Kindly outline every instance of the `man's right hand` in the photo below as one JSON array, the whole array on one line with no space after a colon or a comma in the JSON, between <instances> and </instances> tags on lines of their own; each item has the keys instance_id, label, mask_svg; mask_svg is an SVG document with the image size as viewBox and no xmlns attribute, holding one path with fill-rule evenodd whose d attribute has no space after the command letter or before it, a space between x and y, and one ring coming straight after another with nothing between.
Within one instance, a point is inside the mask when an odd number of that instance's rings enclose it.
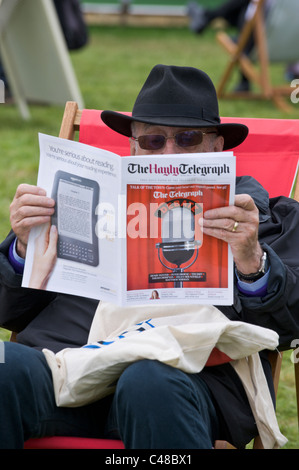
<instances>
[{"instance_id":1,"label":"man's right hand","mask_svg":"<svg viewBox=\"0 0 299 470\"><path fill-rule=\"evenodd\" d=\"M55 202L53 199L46 196L46 191L39 187L27 184L22 184L17 187L16 193L10 207L10 218L11 226L17 238L17 243L16 248L19 255L23 258L25 258L28 240L28 238L31 228L45 223L49 223L52 215L53 215Z\"/></svg>"}]
</instances>

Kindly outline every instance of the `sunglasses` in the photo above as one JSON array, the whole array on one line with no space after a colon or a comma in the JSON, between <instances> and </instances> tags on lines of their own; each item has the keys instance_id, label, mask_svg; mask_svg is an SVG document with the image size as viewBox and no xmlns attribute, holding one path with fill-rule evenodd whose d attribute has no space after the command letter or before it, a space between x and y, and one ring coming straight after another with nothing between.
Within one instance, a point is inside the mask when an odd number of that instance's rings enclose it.
<instances>
[{"instance_id":1,"label":"sunglasses","mask_svg":"<svg viewBox=\"0 0 299 470\"><path fill-rule=\"evenodd\" d=\"M138 141L140 148L147 150L157 150L162 149L165 145L167 140L174 138L176 144L180 147L185 148L189 147L196 146L202 143L204 135L211 134L217 134L217 131L204 132L197 130L190 130L186 131L181 131L172 136L167 137L159 134L155 135L143 135L137 138L132 136L133 141Z\"/></svg>"}]
</instances>

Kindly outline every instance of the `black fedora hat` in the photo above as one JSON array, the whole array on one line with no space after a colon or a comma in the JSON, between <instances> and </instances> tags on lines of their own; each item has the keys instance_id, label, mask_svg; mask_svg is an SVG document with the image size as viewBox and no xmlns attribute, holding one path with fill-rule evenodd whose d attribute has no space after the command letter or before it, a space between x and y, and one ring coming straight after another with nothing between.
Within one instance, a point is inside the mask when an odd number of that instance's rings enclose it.
<instances>
[{"instance_id":1,"label":"black fedora hat","mask_svg":"<svg viewBox=\"0 0 299 470\"><path fill-rule=\"evenodd\" d=\"M224 136L224 150L231 149L242 143L248 135L248 129L245 125L237 123L229 123L221 124L219 114L217 94L212 81L206 73L193 67L185 67L161 65L156 65L151 71L135 101L131 116L108 110L102 112L101 117L105 124L117 132L131 138L131 122L136 121L155 125L190 128L216 127L220 135Z\"/></svg>"}]
</instances>

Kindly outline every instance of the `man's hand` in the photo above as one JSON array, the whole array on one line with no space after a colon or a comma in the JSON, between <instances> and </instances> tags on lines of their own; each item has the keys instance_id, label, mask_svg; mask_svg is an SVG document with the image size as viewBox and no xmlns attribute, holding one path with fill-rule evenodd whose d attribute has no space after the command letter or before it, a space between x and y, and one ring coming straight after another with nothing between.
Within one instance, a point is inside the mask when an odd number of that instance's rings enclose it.
<instances>
[{"instance_id":1,"label":"man's hand","mask_svg":"<svg viewBox=\"0 0 299 470\"><path fill-rule=\"evenodd\" d=\"M10 207L10 218L11 226L17 238L17 244L16 248L19 255L25 259L29 233L32 227L46 223L50 223L50 219L54 212L55 201L52 199L46 196L46 191L36 186L26 184L22 184L17 187L16 193Z\"/></svg>"},{"instance_id":2,"label":"man's hand","mask_svg":"<svg viewBox=\"0 0 299 470\"><path fill-rule=\"evenodd\" d=\"M212 236L225 241L230 245L235 263L238 270L244 274L249 274L257 272L260 267L263 251L258 241L259 213L257 208L252 198L246 194L242 194L235 197L235 205L211 210L204 213L203 222L203 232L208 235Z\"/></svg>"}]
</instances>

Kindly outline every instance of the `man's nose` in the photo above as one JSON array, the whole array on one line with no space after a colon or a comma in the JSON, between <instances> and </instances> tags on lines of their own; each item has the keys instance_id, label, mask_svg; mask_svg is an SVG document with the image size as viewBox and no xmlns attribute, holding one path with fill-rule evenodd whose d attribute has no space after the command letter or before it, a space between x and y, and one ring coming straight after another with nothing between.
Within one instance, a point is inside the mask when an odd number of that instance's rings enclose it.
<instances>
[{"instance_id":1,"label":"man's nose","mask_svg":"<svg viewBox=\"0 0 299 470\"><path fill-rule=\"evenodd\" d=\"M164 154L170 154L177 153L178 151L178 147L175 141L175 138L171 136L166 139L166 142L163 148L161 153Z\"/></svg>"}]
</instances>

